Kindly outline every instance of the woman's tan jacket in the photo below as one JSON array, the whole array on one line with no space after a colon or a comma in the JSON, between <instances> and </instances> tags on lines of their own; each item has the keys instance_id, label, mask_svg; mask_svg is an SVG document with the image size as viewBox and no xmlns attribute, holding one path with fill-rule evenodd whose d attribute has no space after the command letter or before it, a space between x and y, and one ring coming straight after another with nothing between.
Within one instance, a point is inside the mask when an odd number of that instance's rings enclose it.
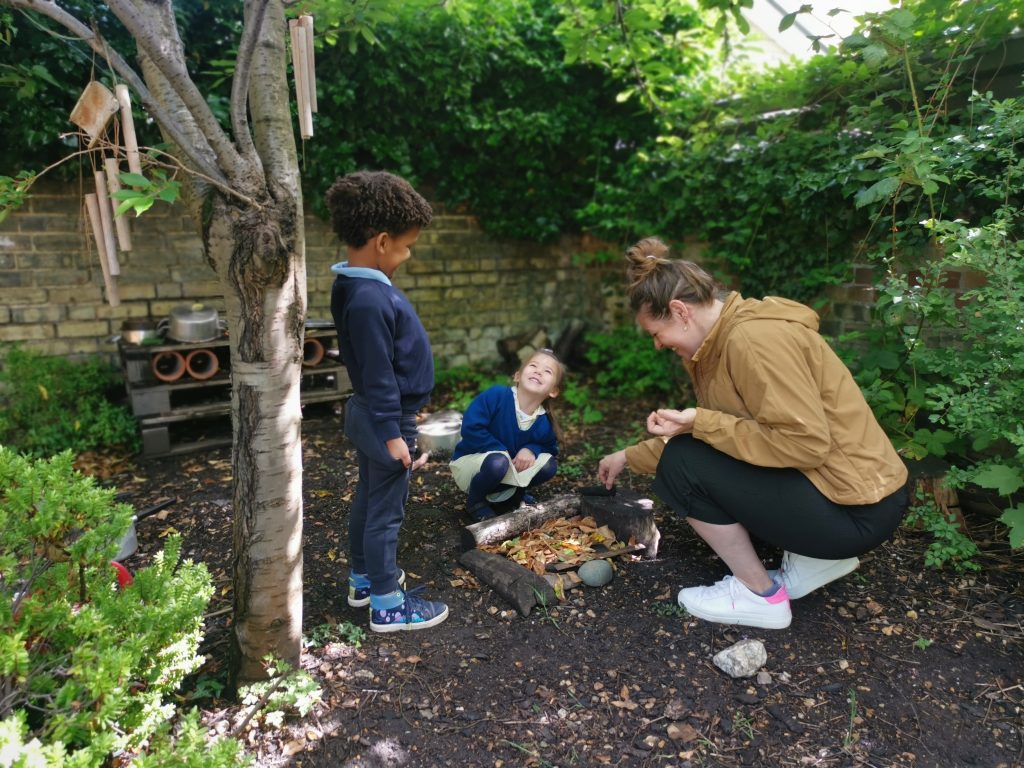
<instances>
[{"instance_id":1,"label":"woman's tan jacket","mask_svg":"<svg viewBox=\"0 0 1024 768\"><path fill-rule=\"evenodd\" d=\"M694 437L737 459L757 466L797 468L828 498L837 503L850 505L875 503L905 485L908 470L873 415L851 373L818 332L817 313L802 304L782 298L744 299L736 292L728 294L720 317L686 368L693 382L698 406L693 432ZM659 437L626 449L627 464L635 472L653 474L665 444Z\"/></svg>"}]
</instances>

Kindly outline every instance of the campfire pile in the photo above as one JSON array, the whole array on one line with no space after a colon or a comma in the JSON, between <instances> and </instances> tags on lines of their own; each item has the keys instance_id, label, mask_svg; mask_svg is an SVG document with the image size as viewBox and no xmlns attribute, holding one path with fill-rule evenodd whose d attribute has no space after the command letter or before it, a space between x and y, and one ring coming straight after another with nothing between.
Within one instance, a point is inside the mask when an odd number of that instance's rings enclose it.
<instances>
[{"instance_id":1,"label":"campfire pile","mask_svg":"<svg viewBox=\"0 0 1024 768\"><path fill-rule=\"evenodd\" d=\"M503 542L480 546L482 550L504 556L541 576L548 572L572 569L591 559L614 557L629 551L635 551L636 542L632 537L628 543L618 542L614 532L606 525L598 526L592 516L576 516L568 518L556 518L545 521L542 525Z\"/></svg>"}]
</instances>

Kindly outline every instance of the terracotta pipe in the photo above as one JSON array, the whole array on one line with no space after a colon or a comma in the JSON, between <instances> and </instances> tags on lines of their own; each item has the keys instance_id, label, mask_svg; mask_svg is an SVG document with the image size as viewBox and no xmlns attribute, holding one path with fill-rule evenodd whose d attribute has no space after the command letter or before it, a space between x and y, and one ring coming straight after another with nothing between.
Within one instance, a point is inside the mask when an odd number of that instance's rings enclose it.
<instances>
[{"instance_id":1,"label":"terracotta pipe","mask_svg":"<svg viewBox=\"0 0 1024 768\"><path fill-rule=\"evenodd\" d=\"M208 379L215 375L219 370L219 361L213 350L205 348L191 350L185 359L185 366L188 373L193 379L200 380Z\"/></svg>"},{"instance_id":2,"label":"terracotta pipe","mask_svg":"<svg viewBox=\"0 0 1024 768\"><path fill-rule=\"evenodd\" d=\"M317 338L305 338L303 345L303 360L302 365L305 367L313 367L319 364L323 359L325 355L325 350L323 345Z\"/></svg>"},{"instance_id":3,"label":"terracotta pipe","mask_svg":"<svg viewBox=\"0 0 1024 768\"><path fill-rule=\"evenodd\" d=\"M153 355L151 362L151 369L155 377L161 381L169 383L181 379L186 370L185 358L181 353L175 350L165 350Z\"/></svg>"}]
</instances>

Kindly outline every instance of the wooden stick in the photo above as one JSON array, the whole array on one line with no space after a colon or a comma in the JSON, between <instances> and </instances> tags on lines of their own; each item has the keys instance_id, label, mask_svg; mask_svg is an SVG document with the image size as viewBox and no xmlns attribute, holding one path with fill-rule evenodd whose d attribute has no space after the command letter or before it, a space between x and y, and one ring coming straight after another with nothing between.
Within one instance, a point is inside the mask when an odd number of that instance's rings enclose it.
<instances>
[{"instance_id":1,"label":"wooden stick","mask_svg":"<svg viewBox=\"0 0 1024 768\"><path fill-rule=\"evenodd\" d=\"M94 173L96 189L97 204L98 204L105 248L104 252L110 266L110 275L115 276L120 276L120 266L117 257L117 251L115 239L112 211L107 191L107 185L105 172L101 170Z\"/></svg>"},{"instance_id":2,"label":"wooden stick","mask_svg":"<svg viewBox=\"0 0 1024 768\"><path fill-rule=\"evenodd\" d=\"M301 139L311 138L313 133L307 73L307 61L305 53L306 45L306 30L295 20L289 21L291 37L293 69L294 73L300 134Z\"/></svg>"},{"instance_id":3,"label":"wooden stick","mask_svg":"<svg viewBox=\"0 0 1024 768\"><path fill-rule=\"evenodd\" d=\"M314 33L314 20L313 16L307 14L300 17L299 22L306 32L306 55L307 65L306 69L307 79L307 93L311 110L314 114L318 111L317 102L315 68Z\"/></svg>"},{"instance_id":4,"label":"wooden stick","mask_svg":"<svg viewBox=\"0 0 1024 768\"><path fill-rule=\"evenodd\" d=\"M133 173L142 175L142 168L132 114L130 91L126 84L116 84L115 91L121 110L121 117L129 169Z\"/></svg>"},{"instance_id":5,"label":"wooden stick","mask_svg":"<svg viewBox=\"0 0 1024 768\"><path fill-rule=\"evenodd\" d=\"M107 185L110 196L119 247L121 251L127 252L132 250L129 221L123 214L116 211L118 203L114 195L122 189L119 178L119 164L116 158L109 157L104 159Z\"/></svg>"},{"instance_id":6,"label":"wooden stick","mask_svg":"<svg viewBox=\"0 0 1024 768\"><path fill-rule=\"evenodd\" d=\"M104 245L98 202L95 194L89 193L85 195L85 200L88 216L95 240L107 295L107 300L111 307L119 306L120 302L115 282L109 272L109 264L103 255Z\"/></svg>"},{"instance_id":7,"label":"wooden stick","mask_svg":"<svg viewBox=\"0 0 1024 768\"><path fill-rule=\"evenodd\" d=\"M573 494L558 497L542 504L531 506L525 506L511 512L501 515L464 527L462 534L462 544L464 549L472 549L482 545L499 543L538 526L547 520L562 517L569 517L579 513L580 497Z\"/></svg>"}]
</instances>

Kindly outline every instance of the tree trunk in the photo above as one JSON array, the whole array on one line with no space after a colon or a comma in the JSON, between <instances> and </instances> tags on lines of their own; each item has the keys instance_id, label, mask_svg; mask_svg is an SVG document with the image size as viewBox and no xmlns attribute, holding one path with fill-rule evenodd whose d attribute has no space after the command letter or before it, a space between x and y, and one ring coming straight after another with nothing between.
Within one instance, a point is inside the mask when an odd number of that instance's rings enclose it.
<instances>
[{"instance_id":1,"label":"tree trunk","mask_svg":"<svg viewBox=\"0 0 1024 768\"><path fill-rule=\"evenodd\" d=\"M208 229L208 253L223 279L230 340L232 382L234 515L233 544L234 621L232 679L242 683L266 677L263 659L268 654L298 666L302 623L302 467L300 383L305 305L305 275L293 250L300 237L295 233L296 205L293 201L287 214L282 211L260 215L234 209L219 202ZM278 265L257 281L250 273L272 264ZM281 222L291 223L281 232Z\"/></svg>"}]
</instances>

